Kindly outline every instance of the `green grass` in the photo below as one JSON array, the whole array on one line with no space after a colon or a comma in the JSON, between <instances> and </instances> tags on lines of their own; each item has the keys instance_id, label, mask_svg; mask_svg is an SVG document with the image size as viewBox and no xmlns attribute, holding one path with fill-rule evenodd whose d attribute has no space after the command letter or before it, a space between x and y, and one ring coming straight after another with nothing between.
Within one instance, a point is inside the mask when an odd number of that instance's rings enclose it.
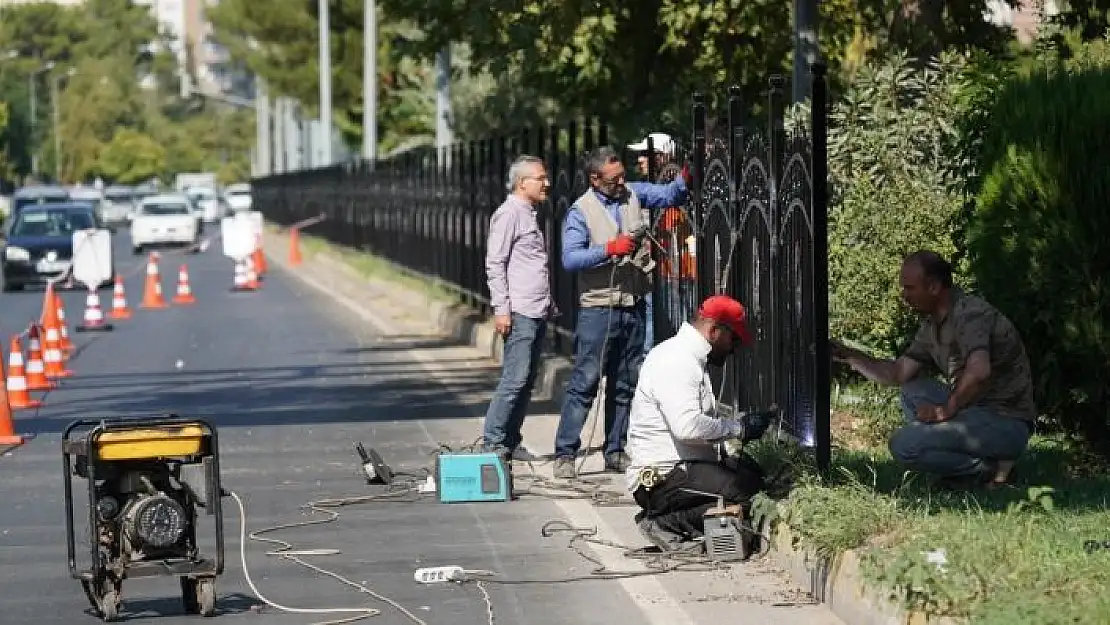
<instances>
[{"instance_id":1,"label":"green grass","mask_svg":"<svg viewBox=\"0 0 1110 625\"><path fill-rule=\"evenodd\" d=\"M781 467L794 477L791 492L778 502L776 515L810 546L826 556L848 549L859 550L863 577L905 607L937 615L961 617L974 624L997 625L1020 623L1110 624L1110 548L1088 554L1084 540L1110 541L1110 480L1102 464L1065 439L1034 437L1026 456L1018 463L1015 487L992 492L956 493L937 489L927 478L907 473L893 463L884 442L901 417L891 393L853 389L852 404L838 396L839 443L834 451L834 471L825 479L818 477L808 457L798 450L767 442L752 451L773 473ZM944 552L944 567L928 561L925 554Z\"/></svg>"},{"instance_id":2,"label":"green grass","mask_svg":"<svg viewBox=\"0 0 1110 625\"><path fill-rule=\"evenodd\" d=\"M414 274L382 258L368 252L332 243L320 237L302 233L300 239L303 257L307 260L319 254L325 254L334 257L353 269L360 275L368 278L385 280L422 294L432 299L448 303L457 303L461 300L458 295L444 285ZM274 226L267 226L273 231L278 231Z\"/></svg>"}]
</instances>

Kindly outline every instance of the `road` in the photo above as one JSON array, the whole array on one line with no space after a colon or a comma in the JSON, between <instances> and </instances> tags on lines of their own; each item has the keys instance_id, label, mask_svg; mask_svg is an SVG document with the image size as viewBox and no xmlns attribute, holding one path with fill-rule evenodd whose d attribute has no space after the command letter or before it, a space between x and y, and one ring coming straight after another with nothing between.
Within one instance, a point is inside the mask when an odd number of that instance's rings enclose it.
<instances>
[{"instance_id":1,"label":"road","mask_svg":"<svg viewBox=\"0 0 1110 625\"><path fill-rule=\"evenodd\" d=\"M118 323L114 332L88 335L72 332L84 309L84 293L63 293L77 354L69 364L75 375L46 396L43 409L16 413L16 430L36 437L0 458L0 623L66 625L98 622L66 566L59 439L61 429L74 418L171 412L211 418L220 430L224 484L247 502L249 531L310 518L300 507L311 500L379 492L360 479L352 442L358 439L378 449L394 467L415 471L427 466L438 441L470 441L476 437L477 395L488 396L488 365L466 355L436 363L442 372L432 380L408 354L411 347L383 342L372 327L345 315L294 279L273 271L257 293L231 293L232 265L214 248L195 256L166 256L161 264L164 292L171 297L179 263L187 262L197 304L156 311L136 310L142 294L141 258L131 257L125 233L115 239L115 251L135 317ZM295 543L297 549L339 549L338 555L308 559L398 602L430 625L488 623L487 605L476 585L422 586L411 580L416 567L448 564L498 571L513 579L558 578L587 572L589 566L562 542L539 537L541 524L562 515L551 500L527 500L508 505L443 505L432 503L374 503L343 508L336 522L272 534ZM573 584L487 585L497 623L609 625L616 619L642 623L635 603L611 582L591 581ZM264 555L272 546L249 541L248 567L259 590L270 599L294 607L376 607L382 614L362 622L380 625L416 622L389 605L287 561ZM264 607L245 583L239 558L238 513L231 499L225 499L228 566L217 585L221 622L275 625L316 623L343 615L288 614ZM174 625L197 620L182 611L176 579L163 578L125 582L123 615L129 622ZM0 294L0 333L5 337L22 330L41 310L41 292ZM81 534L77 554L84 554L89 540ZM110 307L110 292L103 292L103 307Z\"/></svg>"}]
</instances>

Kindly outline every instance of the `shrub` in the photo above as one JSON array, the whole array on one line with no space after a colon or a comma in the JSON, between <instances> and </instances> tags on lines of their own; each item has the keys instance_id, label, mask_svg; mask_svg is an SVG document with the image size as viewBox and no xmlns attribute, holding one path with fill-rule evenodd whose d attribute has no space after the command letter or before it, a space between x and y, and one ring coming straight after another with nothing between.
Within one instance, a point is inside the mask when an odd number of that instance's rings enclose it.
<instances>
[{"instance_id":1,"label":"shrub","mask_svg":"<svg viewBox=\"0 0 1110 625\"><path fill-rule=\"evenodd\" d=\"M898 272L902 256L917 248L931 248L955 261L958 282L967 286L968 271L961 254L964 229L968 139L956 123L962 111L974 107L983 84L978 60L948 52L921 68L914 60L899 55L863 68L831 112L829 134L831 194L829 223L830 323L832 336L855 341L887 353L899 351L917 321L900 300Z\"/></svg>"},{"instance_id":2,"label":"shrub","mask_svg":"<svg viewBox=\"0 0 1110 625\"><path fill-rule=\"evenodd\" d=\"M1105 238L1110 230L1110 170L1102 159L1110 146L1110 70L1105 63L1075 61L1064 65L1047 59L1027 75L1014 79L997 95L981 145L980 166L982 177L977 191L976 210L968 230L968 246L980 292L1013 320L1025 340L1033 366L1038 408L1058 425L1099 444L1109 443L1106 403L1110 381L1110 250ZM1087 59L1108 59L1097 43Z\"/></svg>"}]
</instances>

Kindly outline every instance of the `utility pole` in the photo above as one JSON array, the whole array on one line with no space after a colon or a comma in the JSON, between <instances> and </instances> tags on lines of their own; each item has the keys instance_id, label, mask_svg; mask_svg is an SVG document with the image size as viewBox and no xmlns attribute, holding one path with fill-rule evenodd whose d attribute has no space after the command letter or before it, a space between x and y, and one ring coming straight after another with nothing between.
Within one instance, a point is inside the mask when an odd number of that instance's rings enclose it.
<instances>
[{"instance_id":1,"label":"utility pole","mask_svg":"<svg viewBox=\"0 0 1110 625\"><path fill-rule=\"evenodd\" d=\"M320 134L324 136L321 142L321 165L329 167L332 163L332 108L330 48L330 24L328 0L318 0L319 10L319 45L320 49L319 64Z\"/></svg>"},{"instance_id":2,"label":"utility pole","mask_svg":"<svg viewBox=\"0 0 1110 625\"><path fill-rule=\"evenodd\" d=\"M377 156L377 91L378 87L377 74L377 25L376 0L364 0L364 37L363 82L362 157L366 160L369 167L373 169Z\"/></svg>"},{"instance_id":3,"label":"utility pole","mask_svg":"<svg viewBox=\"0 0 1110 625\"><path fill-rule=\"evenodd\" d=\"M448 167L450 158L448 147L453 143L450 121L451 106L450 99L451 59L450 45L448 44L437 54L436 67L436 142L438 162L441 167Z\"/></svg>"},{"instance_id":4,"label":"utility pole","mask_svg":"<svg viewBox=\"0 0 1110 625\"><path fill-rule=\"evenodd\" d=\"M256 103L255 107L256 117L256 148L257 176L270 176L272 167L271 148L270 103L266 86L264 81L257 79Z\"/></svg>"}]
</instances>

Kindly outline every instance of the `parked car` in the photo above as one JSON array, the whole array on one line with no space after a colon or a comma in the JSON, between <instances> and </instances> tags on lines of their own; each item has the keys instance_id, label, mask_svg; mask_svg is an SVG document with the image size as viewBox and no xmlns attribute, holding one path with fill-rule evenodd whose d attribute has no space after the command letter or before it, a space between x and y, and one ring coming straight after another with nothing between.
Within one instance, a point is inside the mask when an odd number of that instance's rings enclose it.
<instances>
[{"instance_id":1,"label":"parked car","mask_svg":"<svg viewBox=\"0 0 1110 625\"><path fill-rule=\"evenodd\" d=\"M70 269L73 257L73 235L76 231L91 229L108 229L88 203L66 203L25 205L17 216L12 219L0 258L2 265L3 291L21 290L28 285L44 285L50 280L66 274ZM114 258L111 267L114 275ZM107 286L110 281L99 286Z\"/></svg>"},{"instance_id":2,"label":"parked car","mask_svg":"<svg viewBox=\"0 0 1110 625\"><path fill-rule=\"evenodd\" d=\"M133 252L137 255L142 254L147 246L172 244L194 246L199 242L199 229L189 198L179 192L154 195L143 199L131 223L131 236Z\"/></svg>"}]
</instances>

